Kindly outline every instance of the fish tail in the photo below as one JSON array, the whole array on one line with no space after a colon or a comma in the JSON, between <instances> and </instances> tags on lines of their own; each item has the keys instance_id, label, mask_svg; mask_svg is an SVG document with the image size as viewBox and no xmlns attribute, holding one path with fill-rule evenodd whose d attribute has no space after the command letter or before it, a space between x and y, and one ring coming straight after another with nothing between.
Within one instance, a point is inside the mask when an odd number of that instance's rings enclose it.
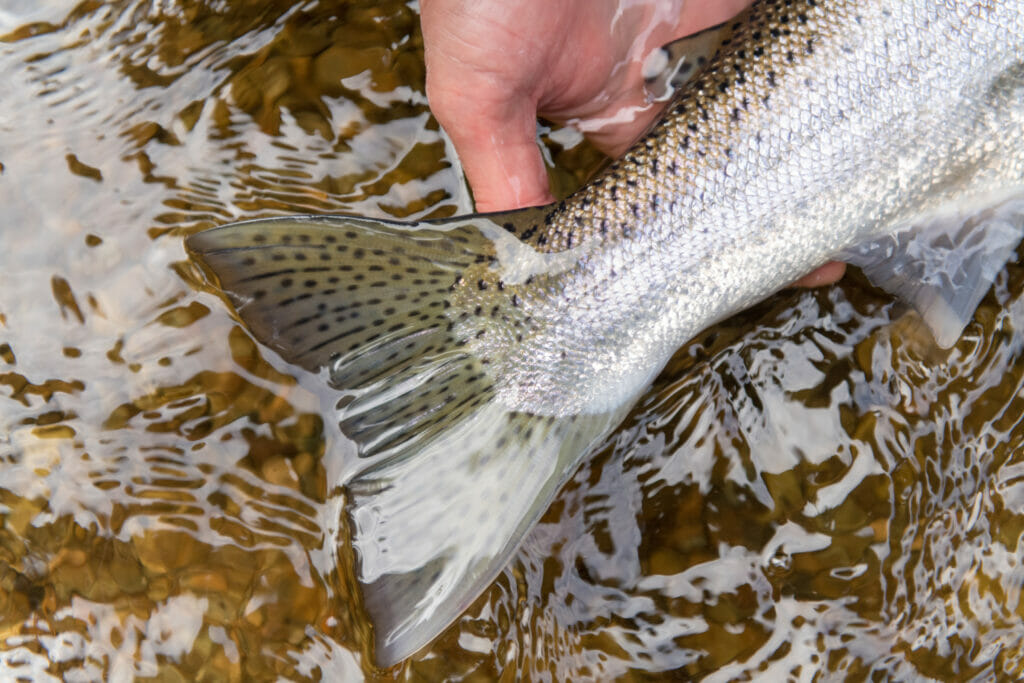
<instances>
[{"instance_id":1,"label":"fish tail","mask_svg":"<svg viewBox=\"0 0 1024 683\"><path fill-rule=\"evenodd\" d=\"M524 330L518 301L541 283L504 281L497 262L509 247L534 251L511 236L511 232L530 233L539 213L529 210L439 222L408 224L339 216L268 219L234 224L190 236L186 247L224 291L251 332L285 360L326 376L334 387L345 392L338 415L341 431L356 443L362 467L347 484L354 545L358 552L364 605L374 625L376 660L385 667L413 654L453 621L496 577L579 460L622 416L608 414L559 416L537 415L504 406L499 390L505 358Z\"/></svg>"}]
</instances>

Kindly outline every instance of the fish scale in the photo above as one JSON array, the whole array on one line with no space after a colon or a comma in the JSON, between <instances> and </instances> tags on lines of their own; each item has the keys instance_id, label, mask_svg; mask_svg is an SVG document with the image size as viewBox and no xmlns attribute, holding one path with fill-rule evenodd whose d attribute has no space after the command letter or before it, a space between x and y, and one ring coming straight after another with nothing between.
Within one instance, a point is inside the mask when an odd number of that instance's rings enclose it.
<instances>
[{"instance_id":1,"label":"fish scale","mask_svg":"<svg viewBox=\"0 0 1024 683\"><path fill-rule=\"evenodd\" d=\"M1024 221L1024 2L762 0L731 22L664 47L662 69L651 75L652 94L674 92L661 119L630 150L572 196L549 206L411 224L344 216L266 219L225 226L189 237L188 250L225 292L252 334L288 361L325 376L340 396L335 405L340 430L354 443L358 462L345 482L363 602L374 625L374 657L384 667L412 654L453 621L494 578L581 460L607 437L679 346L709 325L762 299L831 258L861 265L870 279L916 306L941 346L953 345L994 277L1019 242Z\"/></svg>"}]
</instances>

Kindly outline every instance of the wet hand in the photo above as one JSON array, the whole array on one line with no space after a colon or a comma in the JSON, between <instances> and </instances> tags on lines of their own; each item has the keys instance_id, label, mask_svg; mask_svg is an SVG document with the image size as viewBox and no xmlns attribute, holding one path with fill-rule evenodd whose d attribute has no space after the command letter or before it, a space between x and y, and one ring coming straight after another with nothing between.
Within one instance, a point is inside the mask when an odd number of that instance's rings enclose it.
<instances>
[{"instance_id":1,"label":"wet hand","mask_svg":"<svg viewBox=\"0 0 1024 683\"><path fill-rule=\"evenodd\" d=\"M624 2L620 0L421 0L421 17L427 65L427 92L433 113L451 137L460 157L479 211L495 211L553 202L544 165L536 140L536 117L576 126L600 149L613 157L621 155L660 113L661 104L648 102L643 88L642 61L653 50L672 40L726 20L748 5L750 0L660 0L648 2ZM831 283L842 276L843 264L831 263L800 280L797 284L814 285Z\"/></svg>"}]
</instances>

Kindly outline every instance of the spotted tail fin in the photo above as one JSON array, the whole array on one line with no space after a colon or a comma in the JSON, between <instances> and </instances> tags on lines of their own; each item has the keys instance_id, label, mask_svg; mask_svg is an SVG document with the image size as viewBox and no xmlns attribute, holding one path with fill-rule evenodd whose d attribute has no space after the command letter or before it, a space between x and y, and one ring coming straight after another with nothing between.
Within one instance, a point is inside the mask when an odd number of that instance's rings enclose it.
<instances>
[{"instance_id":1,"label":"spotted tail fin","mask_svg":"<svg viewBox=\"0 0 1024 683\"><path fill-rule=\"evenodd\" d=\"M529 210L434 223L402 224L349 217L300 217L251 221L199 233L186 241L190 252L216 280L254 335L288 361L325 376L344 395L337 414L342 431L356 443L362 463L347 485L365 607L375 627L375 658L383 667L396 663L430 642L490 584L582 458L620 419L624 408L606 414L577 416L538 415L503 404L500 391L508 351L532 331L518 303L532 287L557 286L558 273L573 266L572 256L542 253L514 238L509 231L530 234L539 212Z\"/></svg>"}]
</instances>

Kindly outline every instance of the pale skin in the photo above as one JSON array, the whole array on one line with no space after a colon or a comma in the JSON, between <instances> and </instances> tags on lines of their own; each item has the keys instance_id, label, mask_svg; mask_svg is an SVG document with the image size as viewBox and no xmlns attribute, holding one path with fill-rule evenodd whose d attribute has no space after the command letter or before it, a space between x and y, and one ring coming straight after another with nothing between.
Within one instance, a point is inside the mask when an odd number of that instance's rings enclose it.
<instances>
[{"instance_id":1,"label":"pale skin","mask_svg":"<svg viewBox=\"0 0 1024 683\"><path fill-rule=\"evenodd\" d=\"M461 159L479 211L497 211L553 202L543 161L536 140L536 117L577 126L599 148L613 157L621 155L660 113L660 106L647 102L641 71L644 57L661 45L729 19L748 5L750 0L421 0L421 17L427 68L427 93L431 109L452 140ZM794 283L803 287L828 284L841 278L845 265L832 261Z\"/></svg>"}]
</instances>

